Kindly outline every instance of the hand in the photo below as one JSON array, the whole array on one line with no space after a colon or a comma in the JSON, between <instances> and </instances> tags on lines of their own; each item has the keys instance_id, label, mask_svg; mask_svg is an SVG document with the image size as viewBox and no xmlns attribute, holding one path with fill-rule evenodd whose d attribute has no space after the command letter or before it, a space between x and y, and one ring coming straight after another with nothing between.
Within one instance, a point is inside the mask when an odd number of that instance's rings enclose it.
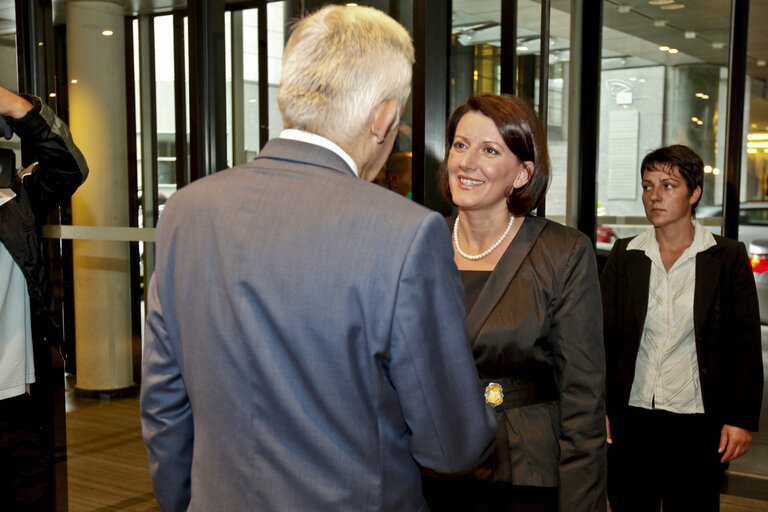
<instances>
[{"instance_id":1,"label":"hand","mask_svg":"<svg viewBox=\"0 0 768 512\"><path fill-rule=\"evenodd\" d=\"M752 441L752 432L738 427L728 425L724 425L721 432L720 444L718 449L718 453L722 453L723 455L720 461L723 463L731 461L744 455L750 449Z\"/></svg>"},{"instance_id":2,"label":"hand","mask_svg":"<svg viewBox=\"0 0 768 512\"><path fill-rule=\"evenodd\" d=\"M4 116L16 119L22 118L27 112L33 108L33 105L28 101L22 97L15 94L0 86L0 116Z\"/></svg>"},{"instance_id":3,"label":"hand","mask_svg":"<svg viewBox=\"0 0 768 512\"><path fill-rule=\"evenodd\" d=\"M607 436L606 441L607 439L607 444L612 444L612 439L611 435L610 422L608 417L607 414L605 418L606 424L606 428Z\"/></svg>"}]
</instances>

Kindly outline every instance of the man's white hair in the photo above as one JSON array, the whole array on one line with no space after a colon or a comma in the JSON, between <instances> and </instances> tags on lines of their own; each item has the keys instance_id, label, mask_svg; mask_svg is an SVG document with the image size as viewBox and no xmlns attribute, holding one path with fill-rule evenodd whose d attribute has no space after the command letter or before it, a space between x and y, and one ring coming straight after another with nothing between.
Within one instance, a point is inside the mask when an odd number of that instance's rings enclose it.
<instances>
[{"instance_id":1,"label":"man's white hair","mask_svg":"<svg viewBox=\"0 0 768 512\"><path fill-rule=\"evenodd\" d=\"M358 6L328 6L301 20L296 24L284 50L282 75L277 97L285 128L296 128L314 133L343 144L353 141L364 131L374 109L382 101L396 99L399 110L406 102L410 89L414 51L410 36L400 24L384 13L374 8Z\"/></svg>"}]
</instances>

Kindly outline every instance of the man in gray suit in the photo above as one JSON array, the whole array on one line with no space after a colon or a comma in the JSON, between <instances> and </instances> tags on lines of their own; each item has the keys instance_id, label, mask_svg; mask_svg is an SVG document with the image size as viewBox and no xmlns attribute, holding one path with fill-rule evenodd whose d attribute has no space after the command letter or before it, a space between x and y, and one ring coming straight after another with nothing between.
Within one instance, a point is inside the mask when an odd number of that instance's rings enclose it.
<instances>
[{"instance_id":1,"label":"man in gray suit","mask_svg":"<svg viewBox=\"0 0 768 512\"><path fill-rule=\"evenodd\" d=\"M465 333L462 287L452 257L448 232L441 216L371 183L392 148L402 110L410 90L413 47L405 29L375 8L334 6L299 21L286 45L278 100L287 130L266 145L255 161L199 180L176 193L166 206L156 233L156 270L150 284L141 399L142 420L155 493L163 510L290 511L426 511L420 487L420 466L446 474L471 469L489 454L496 427L491 407L485 404Z\"/></svg>"}]
</instances>

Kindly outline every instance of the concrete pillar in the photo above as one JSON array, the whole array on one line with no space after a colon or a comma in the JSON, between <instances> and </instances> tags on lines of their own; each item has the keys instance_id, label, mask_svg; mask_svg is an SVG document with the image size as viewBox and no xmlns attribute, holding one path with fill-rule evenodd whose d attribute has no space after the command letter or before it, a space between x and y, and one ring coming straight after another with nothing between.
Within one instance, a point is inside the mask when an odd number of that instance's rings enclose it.
<instances>
[{"instance_id":1,"label":"concrete pillar","mask_svg":"<svg viewBox=\"0 0 768 512\"><path fill-rule=\"evenodd\" d=\"M90 1L68 0L65 7L68 76L70 80L69 89L70 125L74 139L86 157L90 170L89 178L72 198L73 224L93 226L129 226L127 161L125 43L123 1ZM76 337L77 389L108 392L133 386L129 249L128 242L76 240L73 247ZM104 35L108 29L113 35Z\"/></svg>"}]
</instances>

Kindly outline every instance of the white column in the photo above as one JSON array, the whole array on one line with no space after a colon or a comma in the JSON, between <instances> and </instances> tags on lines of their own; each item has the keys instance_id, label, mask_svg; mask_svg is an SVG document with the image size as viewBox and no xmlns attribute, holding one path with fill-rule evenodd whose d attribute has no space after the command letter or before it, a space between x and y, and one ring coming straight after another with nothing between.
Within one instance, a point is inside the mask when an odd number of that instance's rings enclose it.
<instances>
[{"instance_id":1,"label":"white column","mask_svg":"<svg viewBox=\"0 0 768 512\"><path fill-rule=\"evenodd\" d=\"M90 169L90 176L72 199L73 224L93 226L129 226L127 161L125 43L123 1L90 1L68 0L65 6L68 77L71 81L69 88L70 127L75 141L84 154ZM105 391L133 386L129 251L128 243L76 240L73 247L76 338L77 389ZM113 35L104 35L108 29Z\"/></svg>"}]
</instances>

